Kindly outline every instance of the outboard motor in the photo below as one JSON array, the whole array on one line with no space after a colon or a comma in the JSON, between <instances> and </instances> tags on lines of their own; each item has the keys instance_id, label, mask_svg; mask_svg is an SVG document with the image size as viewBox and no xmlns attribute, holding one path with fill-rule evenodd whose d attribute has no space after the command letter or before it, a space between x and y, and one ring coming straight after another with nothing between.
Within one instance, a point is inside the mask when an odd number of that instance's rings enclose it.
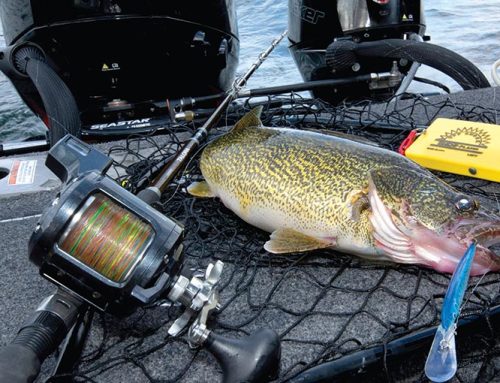
<instances>
[{"instance_id":1,"label":"outboard motor","mask_svg":"<svg viewBox=\"0 0 500 383\"><path fill-rule=\"evenodd\" d=\"M67 133L75 135L106 135L133 130L134 126L150 126L154 117L166 116L167 100L191 96L211 95L227 90L232 83L238 61L239 43L235 11L232 0L178 1L148 0L5 0L0 3L0 15L7 47L0 54L0 68L12 82L25 102L48 126L52 144Z\"/></svg>"},{"instance_id":2,"label":"outboard motor","mask_svg":"<svg viewBox=\"0 0 500 383\"><path fill-rule=\"evenodd\" d=\"M343 48L333 53L330 62L341 62L333 67L326 62L326 51L328 46L334 42L349 42L356 43L378 41L385 39L403 39L412 36L423 36L425 32L423 9L420 1L371 0L289 0L289 37L291 44L290 50L305 81L345 77L376 72L390 72L393 67L394 59L381 57L366 57L345 63ZM381 86L377 89L370 89L369 84L361 83L330 89L323 89L315 92L313 95L335 104L347 99L358 99L378 97L386 97L394 92L395 86ZM407 72L411 65L407 59L397 63L400 71Z\"/></svg>"},{"instance_id":3,"label":"outboard motor","mask_svg":"<svg viewBox=\"0 0 500 383\"><path fill-rule=\"evenodd\" d=\"M430 39L424 35L426 29L422 2L417 0L289 0L289 31L290 49L300 72L305 81L352 77L358 75L372 73L390 73L389 80L353 84L318 90L312 94L333 104L337 104L341 102L368 99L383 100L405 91L414 76L419 64L425 64L441 71L454 79L465 89L488 87L489 83L484 75L471 63L455 53L444 48L422 41Z\"/></svg>"}]
</instances>

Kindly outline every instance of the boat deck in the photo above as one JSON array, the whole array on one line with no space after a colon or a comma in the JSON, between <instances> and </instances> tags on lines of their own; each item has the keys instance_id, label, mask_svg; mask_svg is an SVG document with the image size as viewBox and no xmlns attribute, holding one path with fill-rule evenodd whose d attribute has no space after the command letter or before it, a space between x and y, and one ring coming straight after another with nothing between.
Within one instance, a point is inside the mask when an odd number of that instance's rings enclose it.
<instances>
[{"instance_id":1,"label":"boat deck","mask_svg":"<svg viewBox=\"0 0 500 383\"><path fill-rule=\"evenodd\" d=\"M408 330L417 329L436 322L436 308L426 304L426 298L445 293L447 279L436 273L416 267L373 265L360 261L346 261L347 256L342 256L334 263L322 255L309 259L299 268L290 263L269 261L270 268L262 267L262 262L252 263L241 254L231 254L232 249L222 244L213 245L220 257L241 257L245 270L239 262L226 264L221 297L223 308L213 329L218 332L235 338L264 325L276 330L283 338L282 378L286 379L302 368L302 364L312 362L328 348L331 352L330 357L340 356L352 347L351 339L356 338L366 347L378 344L401 323L410 324ZM148 382L158 378L163 381L200 382L218 382L221 378L220 369L213 357L204 351L196 352L189 349L184 340L172 341L167 337L168 322L176 308L156 307L143 310L122 321L106 316L96 315L85 350L81 373L97 382ZM0 194L0 290L1 302L0 323L1 345L7 344L24 321L41 301L54 290L54 286L39 275L36 267L29 262L27 254L28 240L41 214L58 192L58 183L52 181L33 192ZM496 88L451 94L449 104L457 103L470 105L479 112L484 109L500 112L500 94ZM471 311L478 310L477 301L481 301L486 306L497 304L500 288L497 274L486 275L477 293L480 298L470 301ZM463 382L476 381L482 363L475 361L460 369L459 375ZM219 205L206 213L200 212L200 223L221 211L228 216L228 227L241 224ZM409 109L408 113L414 121L424 123L429 120L428 109ZM52 356L43 366L40 382L49 374L55 362ZM395 105L382 105L372 108L369 113L386 113ZM191 255L204 252L193 244L196 237L188 235ZM414 381L422 376L417 365L405 381ZM121 142L97 144L104 153ZM441 117L453 116L452 107L441 110ZM265 240L266 234L256 232L252 242ZM500 194L500 184L489 185L491 193ZM426 101L438 104L446 97L436 96ZM206 202L195 206L198 210L208 206ZM499 122L495 112L491 122ZM242 229L247 235L250 229L245 225ZM302 260L295 257L297 265ZM498 357L491 362L500 361Z\"/></svg>"}]
</instances>

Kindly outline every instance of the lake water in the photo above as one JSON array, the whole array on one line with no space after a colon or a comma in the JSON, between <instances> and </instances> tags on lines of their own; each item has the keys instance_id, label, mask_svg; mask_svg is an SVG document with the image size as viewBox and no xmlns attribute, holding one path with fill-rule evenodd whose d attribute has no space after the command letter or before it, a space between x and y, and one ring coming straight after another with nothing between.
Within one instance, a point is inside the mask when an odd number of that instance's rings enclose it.
<instances>
[{"instance_id":1,"label":"lake water","mask_svg":"<svg viewBox=\"0 0 500 383\"><path fill-rule=\"evenodd\" d=\"M427 31L432 43L446 47L467 58L479 67L491 81L490 69L493 62L500 58L500 0L434 0L424 2L426 15ZM261 52L287 27L287 0L235 0L238 18L241 45L239 74L244 73L256 59ZM23 103L9 81L0 72L0 142L15 141L39 134L45 130L44 126ZM287 84L301 81L301 77L288 51L286 41L283 41L250 80L248 84L249 88ZM419 71L418 76L431 78L445 83L455 90L459 89L454 83L439 73L424 67Z\"/></svg>"}]
</instances>

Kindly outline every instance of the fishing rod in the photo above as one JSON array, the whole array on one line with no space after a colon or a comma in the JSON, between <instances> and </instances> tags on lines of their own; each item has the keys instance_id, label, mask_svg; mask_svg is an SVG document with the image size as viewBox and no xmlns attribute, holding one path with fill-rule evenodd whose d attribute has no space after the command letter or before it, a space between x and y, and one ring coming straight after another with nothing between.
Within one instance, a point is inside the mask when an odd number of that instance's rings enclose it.
<instances>
[{"instance_id":1,"label":"fishing rod","mask_svg":"<svg viewBox=\"0 0 500 383\"><path fill-rule=\"evenodd\" d=\"M237 81L223 102L191 139L172 164L148 192L137 196L127 191L106 175L112 163L112 159L75 137L67 134L48 152L46 165L64 183L61 192L40 219L29 241L30 260L39 268L40 274L58 286L57 291L42 303L18 332L11 344L0 349L0 383L30 383L36 378L45 359L66 339L65 349L55 369L55 374L70 375L78 358L70 353L80 354L91 322L88 310L96 309L120 317L128 316L139 307L150 304L162 297L173 303L180 302L185 308L184 313L175 320L168 330L169 336L177 336L187 330L187 339L191 347L203 347L214 355L222 368L224 383L248 382L255 383L274 379L278 375L281 346L278 334L270 329L262 328L243 338L233 339L216 334L207 327L207 320L219 303L218 285L224 264L220 261L209 264L203 276L186 274L183 247L183 225L153 209L150 204L159 199L161 192L193 153L240 89L284 37L286 32L275 39L270 47L263 52L245 75Z\"/></svg>"},{"instance_id":2,"label":"fishing rod","mask_svg":"<svg viewBox=\"0 0 500 383\"><path fill-rule=\"evenodd\" d=\"M279 86L242 90L238 92L233 99L276 95L287 93L304 91L328 87L332 87L362 82L379 81L393 81L398 75L390 72L382 73L372 73L356 76L338 79L318 80ZM177 121L181 120L190 121L204 116L189 110L184 110L193 107L204 102L219 100L225 93L220 94L193 98L188 97L177 100L172 100L168 102L172 121ZM144 185L148 183L152 177L163 169L170 165L175 157L175 155L161 159L150 168L135 184L135 190L141 189ZM142 196L146 194L149 196L150 192L143 192ZM328 122L332 118L326 118ZM359 122L356 118L353 122ZM211 112L216 113L217 111Z\"/></svg>"},{"instance_id":3,"label":"fishing rod","mask_svg":"<svg viewBox=\"0 0 500 383\"><path fill-rule=\"evenodd\" d=\"M389 72L371 73L343 78L331 79L315 80L276 86L251 89L245 89L236 93L236 98L246 98L253 97L268 96L294 92L308 91L328 87L333 87L347 85L360 82L385 81L400 81L400 75ZM220 93L215 95L195 97L186 97L176 100L169 100L169 107L174 110L178 108L184 109L193 107L206 102L212 102L218 100L226 94ZM173 116L176 116L174 112Z\"/></svg>"},{"instance_id":4,"label":"fishing rod","mask_svg":"<svg viewBox=\"0 0 500 383\"><path fill-rule=\"evenodd\" d=\"M202 142L206 139L209 130L215 126L228 106L237 96L241 88L246 84L248 80L267 58L270 54L286 35L286 30L276 38L275 38L269 47L259 55L257 61L253 63L246 73L237 80L235 82L225 98L222 101L213 113L206 121L196 132L170 163L164 168L150 186L142 190L138 193L138 197L149 204L159 201L163 192L196 151Z\"/></svg>"}]
</instances>

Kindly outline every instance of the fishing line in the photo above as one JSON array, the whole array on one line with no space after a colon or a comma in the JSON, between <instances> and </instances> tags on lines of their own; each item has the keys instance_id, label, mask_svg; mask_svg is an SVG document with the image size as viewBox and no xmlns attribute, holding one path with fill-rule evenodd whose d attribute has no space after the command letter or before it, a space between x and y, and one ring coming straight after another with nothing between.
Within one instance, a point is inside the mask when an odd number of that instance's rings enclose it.
<instances>
[{"instance_id":1,"label":"fishing line","mask_svg":"<svg viewBox=\"0 0 500 383\"><path fill-rule=\"evenodd\" d=\"M101 193L97 193L87 200L70 222L58 243L59 248L95 271L115 282L121 282L125 280L132 269L140 260L153 236L152 228L146 223L127 210L121 207Z\"/></svg>"},{"instance_id":2,"label":"fishing line","mask_svg":"<svg viewBox=\"0 0 500 383\"><path fill-rule=\"evenodd\" d=\"M488 271L481 276L479 280L468 295L464 302L461 306L459 310L459 314L456 321L457 322L462 310L467 304L475 291L477 289L484 278L488 273ZM487 267L488 268L492 265L493 261L491 258Z\"/></svg>"}]
</instances>

